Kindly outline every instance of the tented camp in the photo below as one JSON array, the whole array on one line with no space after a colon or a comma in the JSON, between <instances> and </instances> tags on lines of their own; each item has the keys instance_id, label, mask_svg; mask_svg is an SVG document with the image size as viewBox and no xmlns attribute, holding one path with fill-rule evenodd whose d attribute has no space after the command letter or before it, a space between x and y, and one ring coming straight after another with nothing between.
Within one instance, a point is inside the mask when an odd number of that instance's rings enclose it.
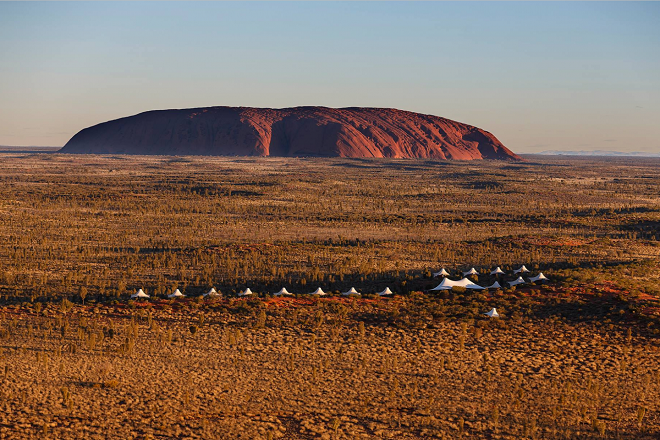
<instances>
[{"instance_id":1,"label":"tented camp","mask_svg":"<svg viewBox=\"0 0 660 440\"><path fill-rule=\"evenodd\" d=\"M516 279L517 280L511 281L509 283L510 286L514 286L519 284L523 284L526 283L524 279L521 276Z\"/></svg>"},{"instance_id":2,"label":"tented camp","mask_svg":"<svg viewBox=\"0 0 660 440\"><path fill-rule=\"evenodd\" d=\"M246 296L254 294L253 293L250 289L249 287L243 291L239 292L238 295L239 297Z\"/></svg>"},{"instance_id":3,"label":"tented camp","mask_svg":"<svg viewBox=\"0 0 660 440\"><path fill-rule=\"evenodd\" d=\"M173 298L180 298L185 296L180 292L181 291L177 288L172 294L168 295L168 298L172 299Z\"/></svg>"},{"instance_id":4,"label":"tented camp","mask_svg":"<svg viewBox=\"0 0 660 440\"><path fill-rule=\"evenodd\" d=\"M219 295L215 288L212 287L209 291L204 294L203 293L203 297L208 297L206 296L214 297L219 296Z\"/></svg>"},{"instance_id":5,"label":"tented camp","mask_svg":"<svg viewBox=\"0 0 660 440\"><path fill-rule=\"evenodd\" d=\"M485 288L488 289L497 289L501 288L501 286L498 281L495 281L493 284Z\"/></svg>"},{"instance_id":6,"label":"tented camp","mask_svg":"<svg viewBox=\"0 0 660 440\"><path fill-rule=\"evenodd\" d=\"M526 273L529 272L525 265L523 265L518 269L514 270L514 274L522 273Z\"/></svg>"},{"instance_id":7,"label":"tented camp","mask_svg":"<svg viewBox=\"0 0 660 440\"><path fill-rule=\"evenodd\" d=\"M449 276L449 273L444 269L446 268L442 268L439 272L436 272L432 274L434 278L437 277L441 276L444 277Z\"/></svg>"},{"instance_id":8,"label":"tented camp","mask_svg":"<svg viewBox=\"0 0 660 440\"><path fill-rule=\"evenodd\" d=\"M139 289L137 293L133 294L130 298L132 299L141 298L149 298L149 294L148 296L142 289Z\"/></svg>"},{"instance_id":9,"label":"tented camp","mask_svg":"<svg viewBox=\"0 0 660 440\"><path fill-rule=\"evenodd\" d=\"M342 293L342 295L346 296L357 295L357 296L362 295L353 287L351 287L351 289L347 291Z\"/></svg>"},{"instance_id":10,"label":"tented camp","mask_svg":"<svg viewBox=\"0 0 660 440\"><path fill-rule=\"evenodd\" d=\"M322 296L327 294L319 287L313 292L309 294L314 295Z\"/></svg>"},{"instance_id":11,"label":"tented camp","mask_svg":"<svg viewBox=\"0 0 660 440\"><path fill-rule=\"evenodd\" d=\"M275 293L274 292L274 296L287 296L294 295L288 291L284 286L281 290Z\"/></svg>"},{"instance_id":12,"label":"tented camp","mask_svg":"<svg viewBox=\"0 0 660 440\"><path fill-rule=\"evenodd\" d=\"M478 275L478 272L474 267L469 270L470 271L464 272L463 271L463 275L466 276L474 275Z\"/></svg>"},{"instance_id":13,"label":"tented camp","mask_svg":"<svg viewBox=\"0 0 660 440\"><path fill-rule=\"evenodd\" d=\"M388 288L390 287L386 287L383 291L379 292L378 293L379 296L382 296L393 295L393 292Z\"/></svg>"},{"instance_id":14,"label":"tented camp","mask_svg":"<svg viewBox=\"0 0 660 440\"><path fill-rule=\"evenodd\" d=\"M549 278L545 277L543 273L539 273L538 275L534 277L530 277L529 280L531 282L543 281L547 281L548 279Z\"/></svg>"},{"instance_id":15,"label":"tented camp","mask_svg":"<svg viewBox=\"0 0 660 440\"><path fill-rule=\"evenodd\" d=\"M444 278L440 284L431 290L435 291L444 290L450 290L454 287L463 287L467 289L483 290L484 288L474 283L470 280L466 278L457 281L451 280L448 278Z\"/></svg>"},{"instance_id":16,"label":"tented camp","mask_svg":"<svg viewBox=\"0 0 660 440\"><path fill-rule=\"evenodd\" d=\"M500 275L504 274L504 272L499 266L490 272L490 275Z\"/></svg>"},{"instance_id":17,"label":"tented camp","mask_svg":"<svg viewBox=\"0 0 660 440\"><path fill-rule=\"evenodd\" d=\"M499 317L499 315L496 309L497 308L493 308L488 312L484 313L484 315L489 316L487 317L495 318Z\"/></svg>"}]
</instances>

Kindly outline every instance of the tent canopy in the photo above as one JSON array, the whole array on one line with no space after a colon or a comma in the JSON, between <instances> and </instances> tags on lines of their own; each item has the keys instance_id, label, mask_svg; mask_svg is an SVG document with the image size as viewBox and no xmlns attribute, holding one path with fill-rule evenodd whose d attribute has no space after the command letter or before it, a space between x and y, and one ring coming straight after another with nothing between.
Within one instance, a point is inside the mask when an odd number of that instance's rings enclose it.
<instances>
[{"instance_id":1,"label":"tent canopy","mask_svg":"<svg viewBox=\"0 0 660 440\"><path fill-rule=\"evenodd\" d=\"M497 312L496 308L492 308L489 312L487 312L483 314L489 317L494 318L499 317L499 313Z\"/></svg>"},{"instance_id":2,"label":"tent canopy","mask_svg":"<svg viewBox=\"0 0 660 440\"><path fill-rule=\"evenodd\" d=\"M442 268L439 272L436 272L432 274L434 278L435 277L441 276L444 277L449 276L449 273L444 269L446 268Z\"/></svg>"},{"instance_id":3,"label":"tent canopy","mask_svg":"<svg viewBox=\"0 0 660 440\"><path fill-rule=\"evenodd\" d=\"M544 276L544 275L542 272L537 275L538 276L532 277L530 277L529 280L530 282L543 281L548 280L548 278Z\"/></svg>"},{"instance_id":4,"label":"tent canopy","mask_svg":"<svg viewBox=\"0 0 660 440\"><path fill-rule=\"evenodd\" d=\"M326 295L326 294L320 287L315 290L315 291L310 294L313 295L320 295L318 296Z\"/></svg>"},{"instance_id":5,"label":"tent canopy","mask_svg":"<svg viewBox=\"0 0 660 440\"><path fill-rule=\"evenodd\" d=\"M173 298L184 297L184 295L180 292L181 291L177 288L172 294L168 295L168 298Z\"/></svg>"},{"instance_id":6,"label":"tent canopy","mask_svg":"<svg viewBox=\"0 0 660 440\"><path fill-rule=\"evenodd\" d=\"M473 267L468 271L463 273L464 276L474 275L478 275L478 271Z\"/></svg>"},{"instance_id":7,"label":"tent canopy","mask_svg":"<svg viewBox=\"0 0 660 440\"><path fill-rule=\"evenodd\" d=\"M504 274L504 272L499 266L490 272L490 275L497 275Z\"/></svg>"},{"instance_id":8,"label":"tent canopy","mask_svg":"<svg viewBox=\"0 0 660 440\"><path fill-rule=\"evenodd\" d=\"M483 290L484 288L474 283L470 280L466 278L457 281L451 280L448 278L444 278L440 284L431 290L435 291L444 290L450 290L454 287L464 287L467 289Z\"/></svg>"},{"instance_id":9,"label":"tent canopy","mask_svg":"<svg viewBox=\"0 0 660 440\"><path fill-rule=\"evenodd\" d=\"M293 295L284 287L281 288L283 289L273 294L276 296L289 295Z\"/></svg>"},{"instance_id":10,"label":"tent canopy","mask_svg":"<svg viewBox=\"0 0 660 440\"><path fill-rule=\"evenodd\" d=\"M355 295L360 295L360 293L353 287L351 287L351 289L347 291L342 293L342 295L346 296Z\"/></svg>"},{"instance_id":11,"label":"tent canopy","mask_svg":"<svg viewBox=\"0 0 660 440\"><path fill-rule=\"evenodd\" d=\"M388 286L383 291L379 292L378 291L378 295L383 296L390 295L394 294L393 293Z\"/></svg>"},{"instance_id":12,"label":"tent canopy","mask_svg":"<svg viewBox=\"0 0 660 440\"><path fill-rule=\"evenodd\" d=\"M485 288L488 289L497 289L501 288L501 286L498 281L495 281L493 284Z\"/></svg>"},{"instance_id":13,"label":"tent canopy","mask_svg":"<svg viewBox=\"0 0 660 440\"><path fill-rule=\"evenodd\" d=\"M149 294L148 296L142 289L139 289L138 292L132 295L131 294L131 298L149 298Z\"/></svg>"},{"instance_id":14,"label":"tent canopy","mask_svg":"<svg viewBox=\"0 0 660 440\"><path fill-rule=\"evenodd\" d=\"M237 295L239 296L243 296L252 295L253 293L250 289L249 287L244 290L246 291L242 291Z\"/></svg>"},{"instance_id":15,"label":"tent canopy","mask_svg":"<svg viewBox=\"0 0 660 440\"><path fill-rule=\"evenodd\" d=\"M525 265L523 265L518 269L514 270L514 274L522 273L526 273L529 272Z\"/></svg>"},{"instance_id":16,"label":"tent canopy","mask_svg":"<svg viewBox=\"0 0 660 440\"><path fill-rule=\"evenodd\" d=\"M524 279L520 276L515 280L509 282L509 285L512 286L520 284L522 284L526 283Z\"/></svg>"},{"instance_id":17,"label":"tent canopy","mask_svg":"<svg viewBox=\"0 0 660 440\"><path fill-rule=\"evenodd\" d=\"M216 289L212 287L209 291L202 295L205 297L208 296L219 296L219 295L216 290Z\"/></svg>"}]
</instances>

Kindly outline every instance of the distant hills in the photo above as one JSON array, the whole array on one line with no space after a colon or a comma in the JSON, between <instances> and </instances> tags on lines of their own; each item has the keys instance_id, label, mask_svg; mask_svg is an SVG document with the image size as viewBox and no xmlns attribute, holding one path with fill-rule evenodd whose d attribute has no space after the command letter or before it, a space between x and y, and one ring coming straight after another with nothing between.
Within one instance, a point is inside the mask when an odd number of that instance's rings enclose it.
<instances>
[{"instance_id":1,"label":"distant hills","mask_svg":"<svg viewBox=\"0 0 660 440\"><path fill-rule=\"evenodd\" d=\"M357 108L298 107L281 109L238 107L209 107L203 108L150 111L85 128L75 135L60 151L64 153L175 155L275 156L282 157L369 157L449 159L470 160L477 159L520 160L519 156L509 150L492 134L479 128L440 117L387 108Z\"/></svg>"},{"instance_id":2,"label":"distant hills","mask_svg":"<svg viewBox=\"0 0 660 440\"><path fill-rule=\"evenodd\" d=\"M624 152L608 150L586 150L572 151L552 150L548 150L540 153L535 153L533 154L548 155L577 156L602 156L625 157L660 157L660 153L640 152Z\"/></svg>"},{"instance_id":3,"label":"distant hills","mask_svg":"<svg viewBox=\"0 0 660 440\"><path fill-rule=\"evenodd\" d=\"M58 151L61 147L47 146L16 146L0 145L0 152L54 152Z\"/></svg>"}]
</instances>

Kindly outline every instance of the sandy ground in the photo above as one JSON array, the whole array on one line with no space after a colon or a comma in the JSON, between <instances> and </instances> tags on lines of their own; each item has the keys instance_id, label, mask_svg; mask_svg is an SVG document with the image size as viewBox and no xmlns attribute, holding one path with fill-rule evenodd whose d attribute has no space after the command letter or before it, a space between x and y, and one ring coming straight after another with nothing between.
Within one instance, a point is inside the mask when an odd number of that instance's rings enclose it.
<instances>
[{"instance_id":1,"label":"sandy ground","mask_svg":"<svg viewBox=\"0 0 660 440\"><path fill-rule=\"evenodd\" d=\"M27 438L291 438L613 438L656 438L660 433L659 407L660 353L657 340L587 324L506 319L463 323L454 320L438 321L420 330L356 322L345 310L335 307L335 313L322 305L331 299L307 306L287 299L240 314L224 312L222 299L199 304L191 310L124 308L75 306L65 314L49 306L37 316L24 316L5 310L2 325L0 438L14 439ZM347 306L359 311L363 299ZM385 299L376 303L390 307Z\"/></svg>"}]
</instances>

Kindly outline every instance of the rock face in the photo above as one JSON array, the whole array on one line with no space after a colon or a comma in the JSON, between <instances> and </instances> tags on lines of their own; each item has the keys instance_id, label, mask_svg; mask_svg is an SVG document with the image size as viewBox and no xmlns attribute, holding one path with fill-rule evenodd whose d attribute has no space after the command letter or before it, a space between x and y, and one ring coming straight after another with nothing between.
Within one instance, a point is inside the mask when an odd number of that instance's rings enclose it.
<instances>
[{"instance_id":1,"label":"rock face","mask_svg":"<svg viewBox=\"0 0 660 440\"><path fill-rule=\"evenodd\" d=\"M151 111L103 123L84 129L75 135L59 152L66 153L169 155L199 155L353 157L425 158L470 160L479 159L521 160L518 156L509 150L490 133L475 127L439 117L386 108L348 108L302 107L279 109L236 107L211 107L205 108Z\"/></svg>"}]
</instances>

